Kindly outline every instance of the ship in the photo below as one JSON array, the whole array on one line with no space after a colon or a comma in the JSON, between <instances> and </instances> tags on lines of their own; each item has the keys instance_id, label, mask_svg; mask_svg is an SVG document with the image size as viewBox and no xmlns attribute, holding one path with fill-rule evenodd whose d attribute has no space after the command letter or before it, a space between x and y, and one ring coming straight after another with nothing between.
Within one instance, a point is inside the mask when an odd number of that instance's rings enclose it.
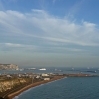
<instances>
[{"instance_id":1,"label":"ship","mask_svg":"<svg viewBox=\"0 0 99 99\"><path fill-rule=\"evenodd\" d=\"M36 70L36 68L27 68L30 70Z\"/></svg>"},{"instance_id":2,"label":"ship","mask_svg":"<svg viewBox=\"0 0 99 99\"><path fill-rule=\"evenodd\" d=\"M46 68L41 68L38 70L46 70Z\"/></svg>"}]
</instances>

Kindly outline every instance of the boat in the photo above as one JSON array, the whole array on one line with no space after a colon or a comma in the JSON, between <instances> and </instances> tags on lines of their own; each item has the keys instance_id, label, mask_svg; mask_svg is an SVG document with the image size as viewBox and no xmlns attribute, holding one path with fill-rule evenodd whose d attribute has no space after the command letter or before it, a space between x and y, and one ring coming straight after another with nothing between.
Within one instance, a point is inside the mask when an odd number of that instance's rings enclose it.
<instances>
[{"instance_id":1,"label":"boat","mask_svg":"<svg viewBox=\"0 0 99 99\"><path fill-rule=\"evenodd\" d=\"M36 70L36 68L27 68L30 70Z\"/></svg>"},{"instance_id":2,"label":"boat","mask_svg":"<svg viewBox=\"0 0 99 99\"><path fill-rule=\"evenodd\" d=\"M25 69L21 68L23 69L19 69L19 71L23 71Z\"/></svg>"},{"instance_id":3,"label":"boat","mask_svg":"<svg viewBox=\"0 0 99 99\"><path fill-rule=\"evenodd\" d=\"M41 68L38 70L46 70L46 68Z\"/></svg>"},{"instance_id":4,"label":"boat","mask_svg":"<svg viewBox=\"0 0 99 99\"><path fill-rule=\"evenodd\" d=\"M60 72L62 72L62 70L55 69L55 71Z\"/></svg>"},{"instance_id":5,"label":"boat","mask_svg":"<svg viewBox=\"0 0 99 99\"><path fill-rule=\"evenodd\" d=\"M90 72L95 73L98 71L94 70L96 71L91 70L86 72Z\"/></svg>"}]
</instances>

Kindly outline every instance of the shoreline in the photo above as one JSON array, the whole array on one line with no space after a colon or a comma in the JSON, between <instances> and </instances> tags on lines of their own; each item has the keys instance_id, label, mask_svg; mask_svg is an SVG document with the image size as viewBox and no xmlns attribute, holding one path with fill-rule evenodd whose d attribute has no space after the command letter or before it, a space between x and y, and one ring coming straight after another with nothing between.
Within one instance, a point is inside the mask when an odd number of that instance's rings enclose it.
<instances>
[{"instance_id":1,"label":"shoreline","mask_svg":"<svg viewBox=\"0 0 99 99\"><path fill-rule=\"evenodd\" d=\"M0 99L12 99L20 94L25 91L33 87L39 86L39 85L47 83L61 79L68 77L93 77L96 75L84 74L66 74L62 75L55 75L52 79L48 80L43 80L32 83L32 81L30 84L26 84L22 86L17 87L11 90L10 90L2 95L1 94ZM96 76L98 76L97 74Z\"/></svg>"},{"instance_id":2,"label":"shoreline","mask_svg":"<svg viewBox=\"0 0 99 99\"><path fill-rule=\"evenodd\" d=\"M39 86L39 85L43 84L54 81L60 79L67 77L65 76L57 76L51 79L52 80L44 81L45 80L38 82L36 82L27 86L26 86L20 90L19 90L15 92L13 92L7 96L7 99L12 99L16 96L17 96L23 92L33 87Z\"/></svg>"}]
</instances>

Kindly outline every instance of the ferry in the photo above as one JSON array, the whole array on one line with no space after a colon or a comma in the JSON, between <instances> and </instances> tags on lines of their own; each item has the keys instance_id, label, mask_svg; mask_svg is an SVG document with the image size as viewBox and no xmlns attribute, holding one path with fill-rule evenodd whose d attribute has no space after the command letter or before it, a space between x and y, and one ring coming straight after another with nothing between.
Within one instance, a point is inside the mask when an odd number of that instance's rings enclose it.
<instances>
[{"instance_id":1,"label":"ferry","mask_svg":"<svg viewBox=\"0 0 99 99\"><path fill-rule=\"evenodd\" d=\"M46 68L41 68L38 70L46 70Z\"/></svg>"},{"instance_id":2,"label":"ferry","mask_svg":"<svg viewBox=\"0 0 99 99\"><path fill-rule=\"evenodd\" d=\"M36 70L36 68L27 68L30 70Z\"/></svg>"},{"instance_id":3,"label":"ferry","mask_svg":"<svg viewBox=\"0 0 99 99\"><path fill-rule=\"evenodd\" d=\"M86 72L90 72L95 73L98 71L94 70L96 71L91 70Z\"/></svg>"}]
</instances>

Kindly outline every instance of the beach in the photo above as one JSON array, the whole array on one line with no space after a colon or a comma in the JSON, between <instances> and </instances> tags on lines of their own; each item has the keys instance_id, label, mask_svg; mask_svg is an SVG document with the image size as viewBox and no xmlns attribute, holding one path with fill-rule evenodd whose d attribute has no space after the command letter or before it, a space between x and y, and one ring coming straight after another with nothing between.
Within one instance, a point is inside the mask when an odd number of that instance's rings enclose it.
<instances>
[{"instance_id":1,"label":"beach","mask_svg":"<svg viewBox=\"0 0 99 99\"><path fill-rule=\"evenodd\" d=\"M67 76L56 76L50 80L43 81L45 80L38 82L36 82L26 86L23 88L15 92L10 93L6 98L3 99L12 99L16 96L17 96L26 90L28 90L28 89L42 84L54 81L60 79L64 78L65 77Z\"/></svg>"},{"instance_id":2,"label":"beach","mask_svg":"<svg viewBox=\"0 0 99 99\"><path fill-rule=\"evenodd\" d=\"M0 99L12 99L20 94L25 91L33 87L38 86L42 84L54 81L60 79L67 77L90 77L94 75L86 74L65 74L63 75L55 75L51 78L50 79L46 77L44 79L32 82L24 84L23 84L20 86L18 86L10 90L9 90L2 95L1 94L1 98Z\"/></svg>"}]
</instances>

